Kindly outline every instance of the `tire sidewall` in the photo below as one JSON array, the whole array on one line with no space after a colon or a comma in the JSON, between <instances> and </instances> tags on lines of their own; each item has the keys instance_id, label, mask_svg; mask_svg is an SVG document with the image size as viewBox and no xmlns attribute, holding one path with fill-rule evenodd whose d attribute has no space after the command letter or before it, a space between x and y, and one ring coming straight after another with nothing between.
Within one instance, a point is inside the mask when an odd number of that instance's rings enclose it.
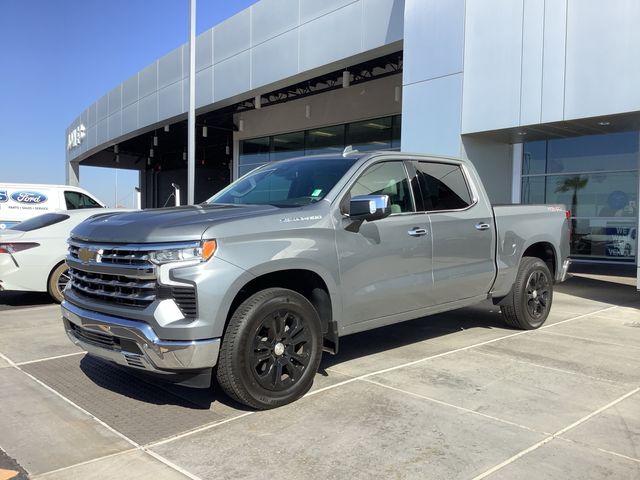
<instances>
[{"instance_id":1,"label":"tire sidewall","mask_svg":"<svg viewBox=\"0 0 640 480\"><path fill-rule=\"evenodd\" d=\"M239 380L242 387L251 398L268 408L272 408L292 402L306 393L311 386L320 362L322 351L322 337L320 320L315 309L307 299L295 292L282 289L274 289L272 295L255 305L243 315L242 322L233 345L232 362L233 373ZM284 309L290 310L301 318L311 335L310 356L310 362L299 380L289 387L281 391L275 391L267 390L258 383L251 370L251 357L246 354L253 340L253 336L257 328L264 318L277 311ZM255 295L246 300L247 304L252 302Z\"/></svg>"},{"instance_id":2,"label":"tire sidewall","mask_svg":"<svg viewBox=\"0 0 640 480\"><path fill-rule=\"evenodd\" d=\"M542 326L545 322L550 312L553 299L553 279L547 265L542 260L535 258L530 258L519 273L518 283L520 287L518 293L517 304L522 317L528 324L529 328L536 329ZM549 287L549 291L548 304L542 317L538 319L534 318L530 313L527 307L527 299L526 288L529 277L536 271L542 272L546 277Z\"/></svg>"}]
</instances>

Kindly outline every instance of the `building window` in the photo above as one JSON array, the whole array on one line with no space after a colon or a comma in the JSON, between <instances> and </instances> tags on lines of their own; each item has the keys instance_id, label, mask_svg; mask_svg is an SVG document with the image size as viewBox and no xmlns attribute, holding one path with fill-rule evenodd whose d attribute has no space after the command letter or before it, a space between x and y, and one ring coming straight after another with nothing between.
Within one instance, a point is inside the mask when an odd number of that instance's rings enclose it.
<instances>
[{"instance_id":1,"label":"building window","mask_svg":"<svg viewBox=\"0 0 640 480\"><path fill-rule=\"evenodd\" d=\"M345 124L321 127L295 132L240 141L239 168L238 172L240 176L268 162L300 156L331 153L340 154L348 144L359 151L400 149L401 115L396 115Z\"/></svg>"},{"instance_id":2,"label":"building window","mask_svg":"<svg viewBox=\"0 0 640 480\"><path fill-rule=\"evenodd\" d=\"M614 262L634 262L637 254L639 141L640 131L627 132L539 141L525 143L523 151L522 202L530 204L539 203L561 203L571 210L572 235L571 240L571 257L578 259L588 259Z\"/></svg>"}]
</instances>

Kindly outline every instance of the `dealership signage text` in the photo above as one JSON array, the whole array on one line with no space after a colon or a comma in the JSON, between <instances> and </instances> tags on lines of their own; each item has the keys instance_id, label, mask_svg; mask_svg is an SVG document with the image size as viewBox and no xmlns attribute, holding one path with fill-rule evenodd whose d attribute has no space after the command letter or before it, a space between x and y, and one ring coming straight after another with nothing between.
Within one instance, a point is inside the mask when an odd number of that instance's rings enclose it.
<instances>
[{"instance_id":1,"label":"dealership signage text","mask_svg":"<svg viewBox=\"0 0 640 480\"><path fill-rule=\"evenodd\" d=\"M67 141L67 150L70 150L75 147L79 146L82 142L86 135L86 129L83 123L79 125L69 133Z\"/></svg>"}]
</instances>

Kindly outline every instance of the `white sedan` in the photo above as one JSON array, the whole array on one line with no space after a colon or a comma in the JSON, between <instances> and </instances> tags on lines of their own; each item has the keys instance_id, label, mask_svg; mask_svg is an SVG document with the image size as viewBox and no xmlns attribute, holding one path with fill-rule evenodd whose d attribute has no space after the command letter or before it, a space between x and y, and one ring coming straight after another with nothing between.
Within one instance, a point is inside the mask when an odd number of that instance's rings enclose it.
<instances>
[{"instance_id":1,"label":"white sedan","mask_svg":"<svg viewBox=\"0 0 640 480\"><path fill-rule=\"evenodd\" d=\"M40 215L22 222L10 229L0 231L0 291L7 290L46 292L57 302L63 300L62 291L69 279L67 272L68 268L65 262L68 247L66 242L72 229L90 216L123 211L122 209L104 209L85 209L70 211L62 211Z\"/></svg>"}]
</instances>

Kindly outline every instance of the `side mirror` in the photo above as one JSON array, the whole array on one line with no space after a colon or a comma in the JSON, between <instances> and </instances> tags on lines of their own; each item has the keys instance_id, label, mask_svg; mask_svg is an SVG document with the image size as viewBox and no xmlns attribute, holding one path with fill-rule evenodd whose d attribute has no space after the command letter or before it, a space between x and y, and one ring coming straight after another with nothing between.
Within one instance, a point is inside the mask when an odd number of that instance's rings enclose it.
<instances>
[{"instance_id":1,"label":"side mirror","mask_svg":"<svg viewBox=\"0 0 640 480\"><path fill-rule=\"evenodd\" d=\"M353 197L350 202L349 217L354 220L373 221L383 219L391 214L390 200L388 195L364 195Z\"/></svg>"}]
</instances>

